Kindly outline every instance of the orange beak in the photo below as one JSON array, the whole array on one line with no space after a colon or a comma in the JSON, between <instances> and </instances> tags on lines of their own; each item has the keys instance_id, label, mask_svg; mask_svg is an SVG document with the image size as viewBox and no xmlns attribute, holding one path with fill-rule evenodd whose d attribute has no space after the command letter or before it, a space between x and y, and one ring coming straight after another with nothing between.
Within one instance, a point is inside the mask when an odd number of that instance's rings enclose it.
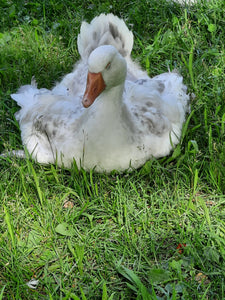
<instances>
[{"instance_id":1,"label":"orange beak","mask_svg":"<svg viewBox=\"0 0 225 300\"><path fill-rule=\"evenodd\" d=\"M87 79L87 83L86 88L82 101L83 106L86 108L93 104L93 103L95 100L101 93L105 88L106 86L101 73L94 73L88 72Z\"/></svg>"}]
</instances>

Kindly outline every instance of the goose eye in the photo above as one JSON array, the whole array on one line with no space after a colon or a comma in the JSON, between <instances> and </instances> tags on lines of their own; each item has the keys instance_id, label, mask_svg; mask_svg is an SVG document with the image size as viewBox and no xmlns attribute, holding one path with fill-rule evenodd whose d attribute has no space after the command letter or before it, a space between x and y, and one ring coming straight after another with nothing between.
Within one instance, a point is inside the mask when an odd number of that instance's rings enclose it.
<instances>
[{"instance_id":1,"label":"goose eye","mask_svg":"<svg viewBox=\"0 0 225 300\"><path fill-rule=\"evenodd\" d=\"M106 65L105 69L109 70L111 66L111 62L110 62Z\"/></svg>"}]
</instances>

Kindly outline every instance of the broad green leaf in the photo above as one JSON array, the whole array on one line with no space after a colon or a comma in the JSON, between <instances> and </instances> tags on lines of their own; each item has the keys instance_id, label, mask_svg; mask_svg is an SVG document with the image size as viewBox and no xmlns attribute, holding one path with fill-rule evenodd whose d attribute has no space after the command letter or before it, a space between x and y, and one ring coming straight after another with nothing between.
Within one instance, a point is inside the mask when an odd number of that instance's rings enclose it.
<instances>
[{"instance_id":1,"label":"broad green leaf","mask_svg":"<svg viewBox=\"0 0 225 300\"><path fill-rule=\"evenodd\" d=\"M170 265L172 269L177 270L179 274L181 271L181 267L183 263L183 260L177 260L179 261L173 260L168 264Z\"/></svg>"},{"instance_id":2,"label":"broad green leaf","mask_svg":"<svg viewBox=\"0 0 225 300\"><path fill-rule=\"evenodd\" d=\"M216 25L217 24L209 24L208 27L208 31L212 33L213 32L215 32L217 28Z\"/></svg>"},{"instance_id":3,"label":"broad green leaf","mask_svg":"<svg viewBox=\"0 0 225 300\"><path fill-rule=\"evenodd\" d=\"M31 230L28 235L27 243L27 247L30 248L32 248L38 245L40 242L42 238L42 237L41 233L36 230Z\"/></svg>"},{"instance_id":4,"label":"broad green leaf","mask_svg":"<svg viewBox=\"0 0 225 300\"><path fill-rule=\"evenodd\" d=\"M149 271L148 276L149 274L149 279L151 283L160 283L166 281L170 279L170 272L166 270L162 269L153 269Z\"/></svg>"},{"instance_id":5,"label":"broad green leaf","mask_svg":"<svg viewBox=\"0 0 225 300\"><path fill-rule=\"evenodd\" d=\"M66 236L73 236L75 234L75 230L71 227L65 222L62 223L56 226L55 231L59 234Z\"/></svg>"}]
</instances>

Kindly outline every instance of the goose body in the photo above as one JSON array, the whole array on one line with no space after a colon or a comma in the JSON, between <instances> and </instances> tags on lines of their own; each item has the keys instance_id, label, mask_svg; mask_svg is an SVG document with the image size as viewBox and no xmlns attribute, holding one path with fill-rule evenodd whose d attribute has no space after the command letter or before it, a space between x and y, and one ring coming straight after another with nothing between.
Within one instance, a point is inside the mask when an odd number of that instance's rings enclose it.
<instances>
[{"instance_id":1,"label":"goose body","mask_svg":"<svg viewBox=\"0 0 225 300\"><path fill-rule=\"evenodd\" d=\"M21 108L16 117L20 125L22 140L29 153L40 163L55 163L69 167L74 160L79 168L81 167L87 170L94 169L98 172L109 172L113 170L123 171L132 168L137 168L153 157L157 158L167 155L179 141L188 106L189 97L186 92L186 87L181 76L175 72L164 73L151 79L130 58L133 42L133 36L121 19L111 15L101 15L93 20L90 24L82 23L81 32L78 38L78 48L82 59L75 67L74 71L67 76L51 90L37 88L34 82L30 85L22 86L12 97Z\"/></svg>"}]
</instances>

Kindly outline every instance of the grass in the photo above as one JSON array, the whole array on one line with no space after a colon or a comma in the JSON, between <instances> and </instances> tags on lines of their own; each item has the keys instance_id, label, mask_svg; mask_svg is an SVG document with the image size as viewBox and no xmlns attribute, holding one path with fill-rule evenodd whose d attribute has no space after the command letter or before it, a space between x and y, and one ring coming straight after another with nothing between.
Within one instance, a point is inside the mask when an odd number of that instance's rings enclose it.
<instances>
[{"instance_id":1,"label":"grass","mask_svg":"<svg viewBox=\"0 0 225 300\"><path fill-rule=\"evenodd\" d=\"M75 164L70 170L61 169L54 165L44 166L35 163L28 158L24 160L9 158L0 160L0 234L0 299L191 299L223 299L225 287L225 195L225 111L224 102L225 98L224 11L224 0L203 1L192 6L183 6L162 0L142 1L38 1L32 2L3 0L0 5L1 18L0 31L0 135L0 152L22 148L19 127L13 115L19 109L9 96L21 85L29 83L34 74L39 87L51 87L73 68L73 64L79 59L76 43L76 39L82 19L89 21L101 12L112 12L125 19L135 36L133 56L151 76L176 68L181 72L190 92L196 95L191 104L192 111L184 127L182 140L170 157L149 161L140 169L128 174L113 173L109 175L90 173L77 170ZM30 288L27 284L33 279L40 281L35 288Z\"/></svg>"}]
</instances>

